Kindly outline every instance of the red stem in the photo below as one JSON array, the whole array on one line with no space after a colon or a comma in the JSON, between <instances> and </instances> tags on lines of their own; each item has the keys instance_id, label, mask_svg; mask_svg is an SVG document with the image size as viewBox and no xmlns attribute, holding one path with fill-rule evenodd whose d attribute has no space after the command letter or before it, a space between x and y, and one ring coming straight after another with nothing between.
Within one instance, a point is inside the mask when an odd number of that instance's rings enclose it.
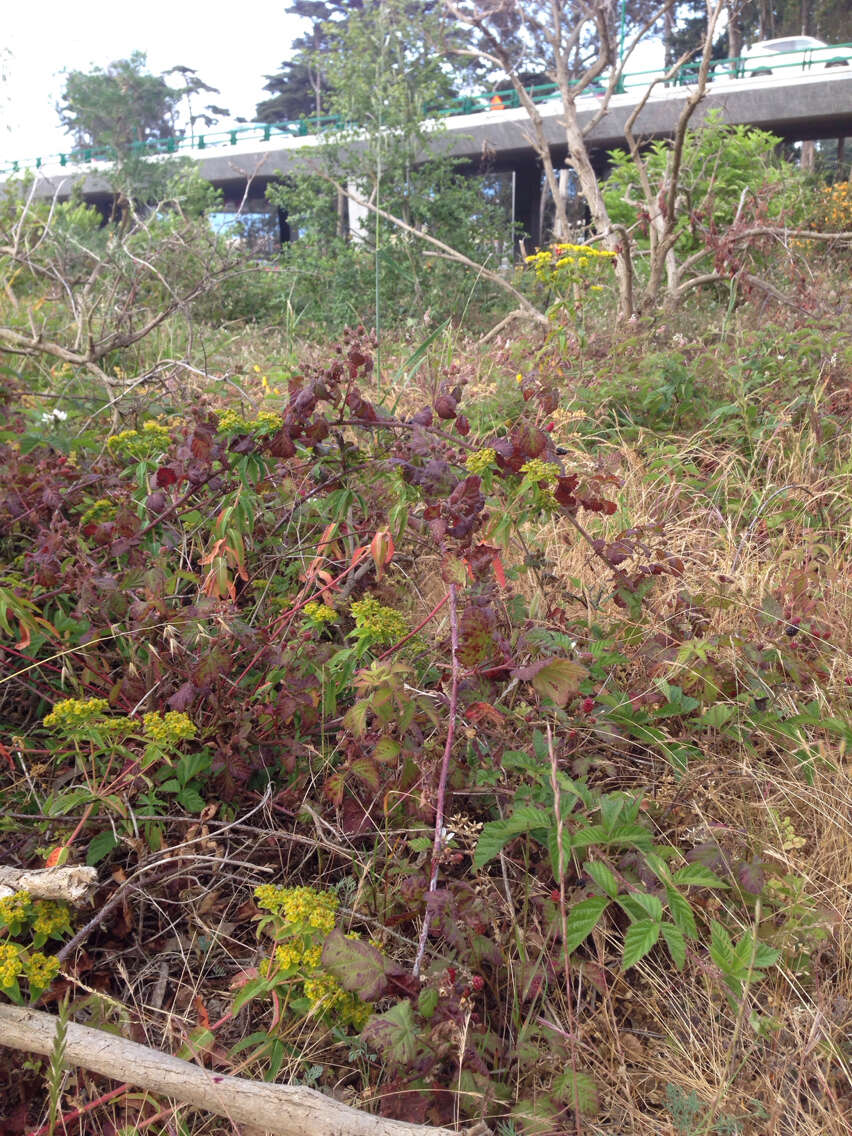
<instances>
[{"instance_id":1,"label":"red stem","mask_svg":"<svg viewBox=\"0 0 852 1136\"><path fill-rule=\"evenodd\" d=\"M78 1119L103 1104L130 1091L131 1087L130 1083L125 1083L91 1101L79 1108L64 1114L58 1118L56 1128L66 1130L68 1122ZM41 1136L49 1130L49 1124L45 1124L36 1130L29 1132L26 1136Z\"/></svg>"},{"instance_id":2,"label":"red stem","mask_svg":"<svg viewBox=\"0 0 852 1136\"><path fill-rule=\"evenodd\" d=\"M386 650L383 654L378 657L377 661L382 661L402 647L405 643L419 632L441 609L447 602L449 598L449 594L445 594L443 598L438 603L418 625L403 638Z\"/></svg>"}]
</instances>

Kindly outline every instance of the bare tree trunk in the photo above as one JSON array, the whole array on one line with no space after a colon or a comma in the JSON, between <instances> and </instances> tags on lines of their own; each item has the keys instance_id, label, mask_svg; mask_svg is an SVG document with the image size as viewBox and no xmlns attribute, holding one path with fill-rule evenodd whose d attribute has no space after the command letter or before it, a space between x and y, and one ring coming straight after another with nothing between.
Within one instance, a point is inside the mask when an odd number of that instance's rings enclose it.
<instances>
[{"instance_id":1,"label":"bare tree trunk","mask_svg":"<svg viewBox=\"0 0 852 1136\"><path fill-rule=\"evenodd\" d=\"M359 1111L317 1091L304 1087L257 1082L216 1072L106 1032L68 1022L62 1062L90 1070L117 1081L135 1085L238 1123L251 1124L277 1136L398 1136L457 1136L449 1130L393 1120ZM0 1005L0 1045L27 1053L50 1055L54 1049L58 1019L46 1013L9 1005ZM477 1126L479 1134L488 1132L483 1126Z\"/></svg>"},{"instance_id":2,"label":"bare tree trunk","mask_svg":"<svg viewBox=\"0 0 852 1136\"><path fill-rule=\"evenodd\" d=\"M800 162L800 166L803 171L809 172L813 172L815 168L815 160L816 156L815 143L813 140L804 140L802 144Z\"/></svg>"}]
</instances>

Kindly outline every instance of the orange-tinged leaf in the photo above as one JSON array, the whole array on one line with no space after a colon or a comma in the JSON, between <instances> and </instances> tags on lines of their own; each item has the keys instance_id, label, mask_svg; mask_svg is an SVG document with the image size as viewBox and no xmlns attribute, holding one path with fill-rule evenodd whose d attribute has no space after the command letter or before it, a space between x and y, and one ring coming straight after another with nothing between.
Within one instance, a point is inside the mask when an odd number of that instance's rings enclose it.
<instances>
[{"instance_id":1,"label":"orange-tinged leaf","mask_svg":"<svg viewBox=\"0 0 852 1136\"><path fill-rule=\"evenodd\" d=\"M376 566L377 580L381 581L385 567L389 564L393 557L395 550L394 542L389 530L385 528L377 531L370 544L370 552Z\"/></svg>"},{"instance_id":2,"label":"orange-tinged leaf","mask_svg":"<svg viewBox=\"0 0 852 1136\"><path fill-rule=\"evenodd\" d=\"M495 576L501 588L505 588L507 586L507 582L503 565L499 556L495 555L493 558L493 564Z\"/></svg>"}]
</instances>

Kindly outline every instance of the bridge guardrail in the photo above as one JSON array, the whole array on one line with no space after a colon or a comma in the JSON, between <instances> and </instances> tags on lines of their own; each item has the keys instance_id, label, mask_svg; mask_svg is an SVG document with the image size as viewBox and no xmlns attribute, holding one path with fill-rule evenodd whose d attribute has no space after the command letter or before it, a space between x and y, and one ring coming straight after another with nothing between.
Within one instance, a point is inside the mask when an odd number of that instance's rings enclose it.
<instances>
[{"instance_id":1,"label":"bridge guardrail","mask_svg":"<svg viewBox=\"0 0 852 1136\"><path fill-rule=\"evenodd\" d=\"M271 142L275 136L306 137L355 126L334 115L313 115L275 123L254 123L217 132L145 140L130 143L129 153L138 156L184 153L235 146L244 141ZM740 78L765 68L773 73L822 69L846 62L840 56L832 59L830 51L852 49L852 43L827 46L825 58L813 59L814 48L798 53L802 58L785 63L761 61L743 56L711 61L711 82L727 78ZM428 117L443 118L521 107L520 95L513 87L456 97L448 102L426 107ZM47 166L77 166L116 160L117 152L106 146L78 148L44 157L12 160L0 166L0 176L12 176L30 170L42 170ZM662 71L655 69L624 74L614 90L615 94L627 93L638 88L645 89L651 80L661 77ZM697 80L699 63L693 60L684 63L674 77L666 82L666 86L687 86ZM561 95L555 83L544 83L525 87L526 91L536 104L554 100ZM598 79L585 87L581 94L600 97L607 89L606 80Z\"/></svg>"}]
</instances>

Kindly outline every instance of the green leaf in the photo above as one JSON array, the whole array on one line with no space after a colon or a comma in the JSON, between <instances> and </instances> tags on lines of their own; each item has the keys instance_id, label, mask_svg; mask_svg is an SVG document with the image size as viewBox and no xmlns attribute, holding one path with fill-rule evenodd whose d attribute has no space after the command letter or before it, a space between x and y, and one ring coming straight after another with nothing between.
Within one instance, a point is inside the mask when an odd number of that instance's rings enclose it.
<instances>
[{"instance_id":1,"label":"green leaf","mask_svg":"<svg viewBox=\"0 0 852 1136\"><path fill-rule=\"evenodd\" d=\"M410 1000L405 999L383 1014L371 1016L361 1034L363 1040L378 1050L386 1059L403 1066L411 1066L418 1051L418 1039L416 1025Z\"/></svg>"},{"instance_id":2,"label":"green leaf","mask_svg":"<svg viewBox=\"0 0 852 1136\"><path fill-rule=\"evenodd\" d=\"M666 886L666 891L671 918L686 938L697 938L697 930L694 917L689 901L673 887Z\"/></svg>"},{"instance_id":3,"label":"green leaf","mask_svg":"<svg viewBox=\"0 0 852 1136\"><path fill-rule=\"evenodd\" d=\"M634 965L651 950L658 940L661 930L661 924L653 919L641 919L633 922L628 928L624 937L622 968L625 971Z\"/></svg>"},{"instance_id":4,"label":"green leaf","mask_svg":"<svg viewBox=\"0 0 852 1136\"><path fill-rule=\"evenodd\" d=\"M697 729L704 729L709 728L720 729L737 713L737 707L728 703L717 703L710 707L700 716L692 721L692 725Z\"/></svg>"},{"instance_id":5,"label":"green leaf","mask_svg":"<svg viewBox=\"0 0 852 1136\"><path fill-rule=\"evenodd\" d=\"M551 700L559 706L564 706L570 696L577 693L581 681L589 675L587 669L579 664L567 659L552 659L539 661L519 669L515 673L518 678L530 682L538 694Z\"/></svg>"},{"instance_id":6,"label":"green leaf","mask_svg":"<svg viewBox=\"0 0 852 1136\"><path fill-rule=\"evenodd\" d=\"M364 756L354 758L350 765L350 771L374 793L378 792L380 785L380 776L378 768L371 758Z\"/></svg>"},{"instance_id":7,"label":"green leaf","mask_svg":"<svg viewBox=\"0 0 852 1136\"><path fill-rule=\"evenodd\" d=\"M722 924L715 920L711 921L711 937L710 952L712 960L724 973L730 972L734 964L734 949L732 941Z\"/></svg>"},{"instance_id":8,"label":"green leaf","mask_svg":"<svg viewBox=\"0 0 852 1136\"><path fill-rule=\"evenodd\" d=\"M637 890L630 891L630 897L649 918L656 921L660 921L663 913L663 908L662 903L657 896Z\"/></svg>"},{"instance_id":9,"label":"green leaf","mask_svg":"<svg viewBox=\"0 0 852 1136\"><path fill-rule=\"evenodd\" d=\"M696 886L727 889L728 885L717 876L714 872L704 865L699 863L692 863L675 872L673 877L676 884L683 886Z\"/></svg>"},{"instance_id":10,"label":"green leaf","mask_svg":"<svg viewBox=\"0 0 852 1136\"><path fill-rule=\"evenodd\" d=\"M781 954L780 950L769 947L766 943L758 942L754 959L754 967L763 969L772 966L776 964Z\"/></svg>"},{"instance_id":11,"label":"green leaf","mask_svg":"<svg viewBox=\"0 0 852 1136\"><path fill-rule=\"evenodd\" d=\"M566 920L566 927L565 950L570 954L587 938L599 921L610 901L608 896L602 897L591 897L581 901L573 906Z\"/></svg>"},{"instance_id":12,"label":"green leaf","mask_svg":"<svg viewBox=\"0 0 852 1136\"><path fill-rule=\"evenodd\" d=\"M197 790L193 788L184 788L177 795L177 800L188 812L195 813L200 813L204 808L206 803Z\"/></svg>"},{"instance_id":13,"label":"green leaf","mask_svg":"<svg viewBox=\"0 0 852 1136\"><path fill-rule=\"evenodd\" d=\"M431 1018L434 1014L438 1004L439 998L438 990L433 987L422 990L418 999L418 1011L427 1020Z\"/></svg>"},{"instance_id":14,"label":"green leaf","mask_svg":"<svg viewBox=\"0 0 852 1136\"><path fill-rule=\"evenodd\" d=\"M671 923L666 922L661 925L662 934L676 968L682 971L686 960L686 942L683 933L679 927Z\"/></svg>"},{"instance_id":15,"label":"green leaf","mask_svg":"<svg viewBox=\"0 0 852 1136\"><path fill-rule=\"evenodd\" d=\"M571 1111L577 1110L581 1113L588 1116L596 1116L599 1110L598 1086L593 1077L587 1073L579 1071L568 1070L555 1079L551 1090L554 1096Z\"/></svg>"},{"instance_id":16,"label":"green leaf","mask_svg":"<svg viewBox=\"0 0 852 1136\"><path fill-rule=\"evenodd\" d=\"M599 861L588 861L583 864L583 870L609 897L614 899L618 893L618 882L614 874L609 867Z\"/></svg>"},{"instance_id":17,"label":"green leaf","mask_svg":"<svg viewBox=\"0 0 852 1136\"><path fill-rule=\"evenodd\" d=\"M344 725L358 738L362 737L366 731L367 725L367 717L370 707L370 703L368 699L362 699L355 703L346 713L343 720Z\"/></svg>"},{"instance_id":18,"label":"green leaf","mask_svg":"<svg viewBox=\"0 0 852 1136\"><path fill-rule=\"evenodd\" d=\"M536 829L547 830L553 822L553 816L545 810L529 806L524 806L516 809L511 818L486 823L479 838L473 859L474 869L480 869L499 854L508 842L520 835Z\"/></svg>"},{"instance_id":19,"label":"green leaf","mask_svg":"<svg viewBox=\"0 0 852 1136\"><path fill-rule=\"evenodd\" d=\"M88 846L86 856L86 864L91 867L97 864L112 852L118 844L118 840L113 830L109 829L94 836Z\"/></svg>"},{"instance_id":20,"label":"green leaf","mask_svg":"<svg viewBox=\"0 0 852 1136\"><path fill-rule=\"evenodd\" d=\"M399 742L392 738L384 736L377 742L372 755L374 761L383 764L390 764L396 761L401 750L401 746Z\"/></svg>"},{"instance_id":21,"label":"green leaf","mask_svg":"<svg viewBox=\"0 0 852 1136\"><path fill-rule=\"evenodd\" d=\"M324 969L336 978L346 990L357 995L364 1002L374 1002L386 992L388 975L402 973L401 968L370 944L358 939L351 939L338 929L333 929L326 938L322 949L321 964Z\"/></svg>"}]
</instances>

